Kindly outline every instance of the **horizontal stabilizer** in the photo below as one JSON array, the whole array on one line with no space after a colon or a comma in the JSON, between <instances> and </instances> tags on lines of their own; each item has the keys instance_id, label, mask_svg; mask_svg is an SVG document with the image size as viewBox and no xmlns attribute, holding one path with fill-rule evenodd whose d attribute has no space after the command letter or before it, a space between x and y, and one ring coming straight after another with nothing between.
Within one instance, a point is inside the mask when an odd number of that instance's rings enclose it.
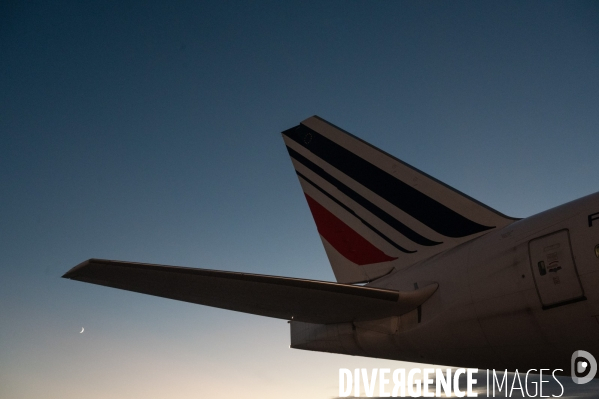
<instances>
[{"instance_id":1,"label":"horizontal stabilizer","mask_svg":"<svg viewBox=\"0 0 599 399\"><path fill-rule=\"evenodd\" d=\"M70 279L193 303L275 318L322 324L369 320L404 314L416 308L427 300L438 289L436 283L417 290L405 292L311 280L191 268L95 259L90 259L71 269L62 277Z\"/></svg>"}]
</instances>

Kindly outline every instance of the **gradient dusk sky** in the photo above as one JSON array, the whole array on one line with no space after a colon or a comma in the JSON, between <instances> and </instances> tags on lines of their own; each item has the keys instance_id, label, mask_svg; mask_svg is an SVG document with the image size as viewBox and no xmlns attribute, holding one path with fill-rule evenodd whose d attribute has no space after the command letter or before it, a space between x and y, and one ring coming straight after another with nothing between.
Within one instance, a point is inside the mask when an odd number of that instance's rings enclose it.
<instances>
[{"instance_id":1,"label":"gradient dusk sky","mask_svg":"<svg viewBox=\"0 0 599 399\"><path fill-rule=\"evenodd\" d=\"M285 321L248 315L61 279L71 267L91 257L328 280L335 280L280 134L314 113L507 215L522 218L599 190L599 1L489 2L369 2L365 1L293 2L177 2L80 2L7 0L0 6L0 398L123 398L330 398L338 395L338 368L410 368L410 364L289 349L289 328ZM595 381L581 389L569 385L564 398L599 390Z\"/></svg>"}]
</instances>

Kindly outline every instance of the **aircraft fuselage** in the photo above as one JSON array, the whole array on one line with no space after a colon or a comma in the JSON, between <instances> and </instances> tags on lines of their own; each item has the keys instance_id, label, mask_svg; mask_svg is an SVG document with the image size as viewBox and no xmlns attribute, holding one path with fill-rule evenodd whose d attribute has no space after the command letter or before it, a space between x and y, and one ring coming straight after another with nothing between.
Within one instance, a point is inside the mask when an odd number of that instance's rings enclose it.
<instances>
[{"instance_id":1,"label":"aircraft fuselage","mask_svg":"<svg viewBox=\"0 0 599 399\"><path fill-rule=\"evenodd\" d=\"M392 273L373 282L369 286L399 290L421 288L433 283L439 283L438 291L418 309L404 315L373 321L325 325L291 322L292 348L304 349L424 363L492 369L561 369L569 373L571 355L575 350L582 349L599 354L599 260L594 249L599 243L599 192L511 224L403 269L396 268Z\"/></svg>"}]
</instances>

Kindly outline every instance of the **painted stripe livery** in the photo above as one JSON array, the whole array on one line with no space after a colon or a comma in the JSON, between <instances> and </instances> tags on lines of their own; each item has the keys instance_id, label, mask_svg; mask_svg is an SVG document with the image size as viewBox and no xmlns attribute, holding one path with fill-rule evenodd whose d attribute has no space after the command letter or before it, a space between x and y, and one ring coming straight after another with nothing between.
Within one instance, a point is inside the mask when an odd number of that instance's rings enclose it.
<instances>
[{"instance_id":1,"label":"painted stripe livery","mask_svg":"<svg viewBox=\"0 0 599 399\"><path fill-rule=\"evenodd\" d=\"M330 183L343 193L375 215L397 231L416 243L425 246L431 246L441 244L441 242L435 242L424 237L412 230L377 206L373 204L356 192L339 181L303 156L287 146L290 156L311 170Z\"/></svg>"},{"instance_id":2,"label":"painted stripe livery","mask_svg":"<svg viewBox=\"0 0 599 399\"><path fill-rule=\"evenodd\" d=\"M296 172L300 178L301 178L321 192L345 210L350 213L359 220L367 227L386 241L393 246L402 252L407 253L412 253L417 251L410 251L403 248L394 242L362 218L355 213L355 212L321 188L313 182L299 172ZM317 228L319 225L317 222ZM375 262L369 262L372 263L377 263ZM340 219L334 217L338 220ZM317 201L311 200L315 202ZM320 226L319 229L320 232Z\"/></svg>"},{"instance_id":3,"label":"painted stripe livery","mask_svg":"<svg viewBox=\"0 0 599 399\"><path fill-rule=\"evenodd\" d=\"M287 147L336 276L339 282L364 282L388 273L394 268L407 266L499 227L503 227L514 220L495 211L315 116L304 121L299 125L282 133Z\"/></svg>"},{"instance_id":4,"label":"painted stripe livery","mask_svg":"<svg viewBox=\"0 0 599 399\"><path fill-rule=\"evenodd\" d=\"M371 164L325 137L303 125L296 127L282 133L309 150L317 156L399 208L434 230L448 237L462 237L488 230L494 227L481 225L462 216Z\"/></svg>"},{"instance_id":5,"label":"painted stripe livery","mask_svg":"<svg viewBox=\"0 0 599 399\"><path fill-rule=\"evenodd\" d=\"M319 233L344 256L349 260L359 265L363 265L389 261L396 259L385 254L380 250L365 239L336 217L324 207L307 195L306 196L307 201L316 223Z\"/></svg>"}]
</instances>

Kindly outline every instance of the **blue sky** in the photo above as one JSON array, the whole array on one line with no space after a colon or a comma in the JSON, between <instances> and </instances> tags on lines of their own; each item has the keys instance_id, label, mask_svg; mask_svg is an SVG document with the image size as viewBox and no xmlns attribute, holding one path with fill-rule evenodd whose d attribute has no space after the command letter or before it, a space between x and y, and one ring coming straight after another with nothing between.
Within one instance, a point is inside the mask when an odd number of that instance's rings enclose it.
<instances>
[{"instance_id":1,"label":"blue sky","mask_svg":"<svg viewBox=\"0 0 599 399\"><path fill-rule=\"evenodd\" d=\"M315 113L509 216L524 217L597 191L599 104L599 4L595 2L148 2L3 2L0 6L0 280L0 397L172 398L223 397L335 397L339 367L399 367L393 362L290 350L287 323L59 279L63 273L81 261L93 257L333 280L333 275L279 133Z\"/></svg>"}]
</instances>

